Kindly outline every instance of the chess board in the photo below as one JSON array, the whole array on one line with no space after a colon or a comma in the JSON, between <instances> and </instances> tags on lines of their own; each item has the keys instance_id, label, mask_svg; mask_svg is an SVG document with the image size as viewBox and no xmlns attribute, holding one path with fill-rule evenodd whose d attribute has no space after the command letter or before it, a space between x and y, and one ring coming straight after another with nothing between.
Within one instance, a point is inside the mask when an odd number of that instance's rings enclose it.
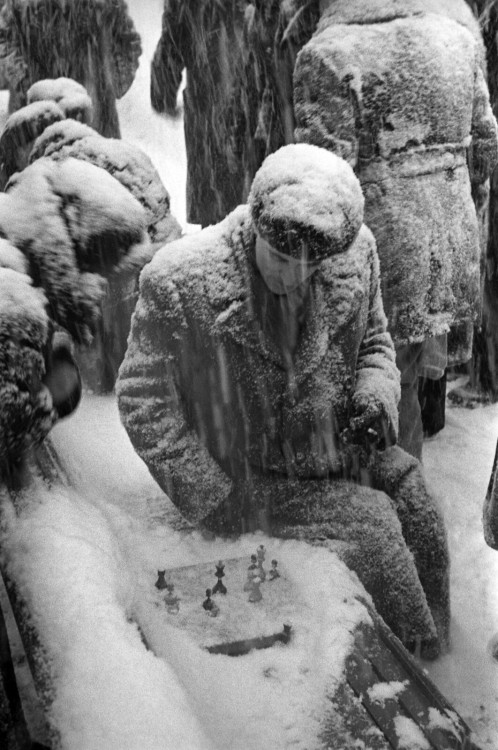
<instances>
[{"instance_id":1,"label":"chess board","mask_svg":"<svg viewBox=\"0 0 498 750\"><path fill-rule=\"evenodd\" d=\"M251 561L248 556L223 560L224 576L221 581L227 590L227 594L217 593L210 597L219 610L217 616L212 616L203 607L207 589L214 589L217 583L216 568L218 561L166 570L165 581L174 585L174 593L179 599L177 612L170 612L165 602L168 592L166 588L155 593L156 606L163 608L169 624L187 631L198 644L212 652L238 655L255 648L269 647L275 642L286 642L299 622L304 622L309 614L308 608L282 566L278 566L280 576L271 581L268 575L270 567L265 561L266 580L260 584L261 600L256 602L249 601L250 592L244 590L248 575L248 568Z\"/></svg>"}]
</instances>

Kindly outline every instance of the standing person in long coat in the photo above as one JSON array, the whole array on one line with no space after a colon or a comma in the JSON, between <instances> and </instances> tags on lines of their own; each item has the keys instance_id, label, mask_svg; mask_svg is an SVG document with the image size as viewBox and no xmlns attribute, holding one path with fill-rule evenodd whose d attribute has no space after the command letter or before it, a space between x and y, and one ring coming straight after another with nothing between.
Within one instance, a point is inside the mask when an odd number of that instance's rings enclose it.
<instances>
[{"instance_id":1,"label":"standing person in long coat","mask_svg":"<svg viewBox=\"0 0 498 750\"><path fill-rule=\"evenodd\" d=\"M235 533L260 527L278 536L299 537L318 544L340 539L346 562L356 571L384 617L408 646L421 637L425 654L435 656L447 641L449 622L448 553L443 520L426 489L418 462L395 445L400 380L380 296L378 260L373 236L363 223L363 198L359 182L346 162L325 150L304 144L285 146L267 158L254 179L248 201L219 224L167 245L144 270L128 348L116 386L121 417L135 448L161 486L190 521L214 532ZM350 443L367 443L369 435L382 448L364 459L376 489L355 483L358 453Z\"/></svg>"},{"instance_id":2,"label":"standing person in long coat","mask_svg":"<svg viewBox=\"0 0 498 750\"><path fill-rule=\"evenodd\" d=\"M244 54L243 36L244 16L249 0L198 0L194 3L181 0L166 0L162 20L162 33L152 61L151 78L151 104L157 112L173 114L177 111L177 98L182 80L182 72L186 68L186 85L183 93L185 138L187 157L187 222L206 226L221 220L242 201L244 186L241 164L241 149L237 143L236 132L239 125L240 113L236 107L236 91L240 88Z\"/></svg>"},{"instance_id":3,"label":"standing person in long coat","mask_svg":"<svg viewBox=\"0 0 498 750\"><path fill-rule=\"evenodd\" d=\"M322 3L322 15L316 33L299 54L294 74L297 139L333 150L351 163L360 180L365 196L365 220L376 238L381 267L382 294L401 374L400 445L420 459L422 448L422 426L418 396L419 375L442 376L447 362L446 336L451 327L470 330L480 312L480 227L471 193L486 182L498 158L497 130L483 73L483 47L476 21L464 0L368 0L360 3L343 0ZM459 353L460 361L467 361L471 355L470 339Z\"/></svg>"}]
</instances>

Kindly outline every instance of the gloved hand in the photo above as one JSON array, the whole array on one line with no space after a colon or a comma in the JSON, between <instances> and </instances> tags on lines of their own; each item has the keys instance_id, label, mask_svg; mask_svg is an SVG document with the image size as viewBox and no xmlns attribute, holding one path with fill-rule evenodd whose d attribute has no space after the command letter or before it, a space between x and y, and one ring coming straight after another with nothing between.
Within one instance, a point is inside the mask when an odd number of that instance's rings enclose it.
<instances>
[{"instance_id":1,"label":"gloved hand","mask_svg":"<svg viewBox=\"0 0 498 750\"><path fill-rule=\"evenodd\" d=\"M373 446L380 450L385 449L396 442L396 436L384 405L375 395L362 392L358 392L353 395L351 407L351 415L349 427L343 433L343 438L346 442Z\"/></svg>"}]
</instances>

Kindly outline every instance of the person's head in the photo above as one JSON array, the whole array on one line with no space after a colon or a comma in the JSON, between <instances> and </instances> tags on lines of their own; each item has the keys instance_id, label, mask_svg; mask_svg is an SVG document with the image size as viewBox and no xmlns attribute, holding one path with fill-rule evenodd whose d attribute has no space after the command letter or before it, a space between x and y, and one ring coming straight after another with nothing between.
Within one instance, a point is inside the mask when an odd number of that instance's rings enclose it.
<instances>
[{"instance_id":1,"label":"person's head","mask_svg":"<svg viewBox=\"0 0 498 750\"><path fill-rule=\"evenodd\" d=\"M268 286L278 293L292 290L312 274L323 260L345 251L353 242L363 223L364 200L360 184L352 169L343 159L324 149L307 144L290 144L268 156L254 177L248 201L256 231L256 262Z\"/></svg>"}]
</instances>

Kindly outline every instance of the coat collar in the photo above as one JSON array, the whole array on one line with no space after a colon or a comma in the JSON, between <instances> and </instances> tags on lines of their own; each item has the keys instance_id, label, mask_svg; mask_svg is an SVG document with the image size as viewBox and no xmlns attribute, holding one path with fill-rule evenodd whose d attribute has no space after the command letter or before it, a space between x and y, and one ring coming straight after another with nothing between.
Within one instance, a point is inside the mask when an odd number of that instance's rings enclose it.
<instances>
[{"instance_id":1,"label":"coat collar","mask_svg":"<svg viewBox=\"0 0 498 750\"><path fill-rule=\"evenodd\" d=\"M228 259L231 286L226 285L223 303L224 310L216 317L215 330L220 337L228 336L245 348L253 351L263 359L272 363L280 368L285 369L283 358L279 349L265 336L254 310L255 268L250 258L254 252L255 233L248 211L236 228L224 237L230 248ZM296 384L302 383L319 366L326 354L329 346L328 312L324 294L322 270L318 269L311 279L310 293L306 311L306 322L301 334L294 360L293 378Z\"/></svg>"}]
</instances>

